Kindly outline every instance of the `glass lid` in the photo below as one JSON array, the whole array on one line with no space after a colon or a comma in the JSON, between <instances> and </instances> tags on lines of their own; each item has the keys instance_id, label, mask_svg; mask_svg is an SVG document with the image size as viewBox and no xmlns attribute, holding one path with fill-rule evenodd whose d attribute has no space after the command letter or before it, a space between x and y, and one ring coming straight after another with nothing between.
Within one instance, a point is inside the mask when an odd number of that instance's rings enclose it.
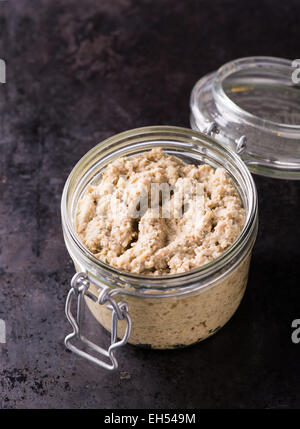
<instances>
[{"instance_id":1,"label":"glass lid","mask_svg":"<svg viewBox=\"0 0 300 429\"><path fill-rule=\"evenodd\" d=\"M300 179L300 60L291 60L269 57L249 57L236 60L226 64L217 71L209 74L200 79L193 88L190 101L191 115L191 125L193 129L213 135L216 140L238 152L250 171L261 175L285 179Z\"/></svg>"}]
</instances>

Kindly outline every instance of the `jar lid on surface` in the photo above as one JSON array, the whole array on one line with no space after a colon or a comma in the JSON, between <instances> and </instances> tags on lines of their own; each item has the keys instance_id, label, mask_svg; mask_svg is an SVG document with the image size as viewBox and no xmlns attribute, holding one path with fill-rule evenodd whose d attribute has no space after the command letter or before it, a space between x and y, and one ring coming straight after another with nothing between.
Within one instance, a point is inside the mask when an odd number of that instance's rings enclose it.
<instances>
[{"instance_id":1,"label":"jar lid on surface","mask_svg":"<svg viewBox=\"0 0 300 429\"><path fill-rule=\"evenodd\" d=\"M190 101L191 115L191 128L203 132L209 132L220 143L236 151L241 157L251 172L266 176L284 179L300 179L300 60L291 60L269 57L250 57L235 60L224 65L217 71L209 74L200 79L193 88Z\"/></svg>"}]
</instances>

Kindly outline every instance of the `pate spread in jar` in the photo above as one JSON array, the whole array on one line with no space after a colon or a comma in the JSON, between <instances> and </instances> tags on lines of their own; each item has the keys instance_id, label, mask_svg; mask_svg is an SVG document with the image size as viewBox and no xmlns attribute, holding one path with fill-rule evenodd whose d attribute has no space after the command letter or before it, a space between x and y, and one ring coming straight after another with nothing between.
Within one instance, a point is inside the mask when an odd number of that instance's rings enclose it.
<instances>
[{"instance_id":1,"label":"pate spread in jar","mask_svg":"<svg viewBox=\"0 0 300 429\"><path fill-rule=\"evenodd\" d=\"M115 349L126 342L147 347L163 349L187 346L203 340L218 331L232 316L238 307L246 289L251 252L257 233L257 198L255 186L251 175L239 157L204 134L183 128L162 126L138 129L119 134L98 145L82 158L71 174L66 185L62 201L64 234L67 247L75 265L78 277L74 277L66 306L68 318L75 332L66 338L66 345L75 352L109 369L115 369L117 364L113 355ZM80 309L84 301L98 322L112 334L112 344L107 352L80 336L79 327L70 310L72 297L78 300ZM76 335L95 351L109 358L113 363L109 366L76 348L71 342Z\"/></svg>"},{"instance_id":2,"label":"pate spread in jar","mask_svg":"<svg viewBox=\"0 0 300 429\"><path fill-rule=\"evenodd\" d=\"M164 275L181 273L209 262L221 255L237 238L243 228L245 215L239 195L232 182L223 168L214 169L205 163L197 166L185 163L178 158L164 153L162 148L156 148L148 152L130 157L123 157L108 165L102 174L101 182L96 186L90 186L85 194L79 202L76 221L77 232L83 244L99 259L121 270L148 275Z\"/></svg>"}]
</instances>

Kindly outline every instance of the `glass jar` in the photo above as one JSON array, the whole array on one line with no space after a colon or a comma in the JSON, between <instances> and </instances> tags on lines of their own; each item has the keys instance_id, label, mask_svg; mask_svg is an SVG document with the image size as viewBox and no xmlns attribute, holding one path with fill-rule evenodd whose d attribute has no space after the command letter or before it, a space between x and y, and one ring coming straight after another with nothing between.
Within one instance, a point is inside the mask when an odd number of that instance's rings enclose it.
<instances>
[{"instance_id":1,"label":"glass jar","mask_svg":"<svg viewBox=\"0 0 300 429\"><path fill-rule=\"evenodd\" d=\"M191 117L191 128L201 131L207 129L208 124L214 124L214 137L222 144L234 150L238 150L237 146L244 140L243 153L239 153L251 172L265 176L283 179L300 179L300 84L297 78L299 71L294 67L300 66L300 62L271 57L248 57L235 60L223 65L220 69L201 78L195 85L192 91L190 101Z\"/></svg>"},{"instance_id":2,"label":"glass jar","mask_svg":"<svg viewBox=\"0 0 300 429\"><path fill-rule=\"evenodd\" d=\"M238 307L245 291L252 248L256 239L258 222L256 189L250 172L240 158L233 150L218 143L207 134L179 127L157 126L131 130L112 137L97 145L82 158L72 171L65 185L62 198L62 221L65 243L78 273L73 278L66 305L66 313L74 332L66 337L65 343L68 348L107 369L116 369L117 363L114 353L116 349L127 342L138 345L164 349L187 346L202 340L214 334L230 319ZM234 244L219 257L206 265L181 274L162 276L145 276L121 271L99 260L85 248L78 238L75 229L75 218L77 205L88 185L99 182L102 172L108 164L120 157L140 154L155 147L162 147L165 152L180 158L185 162L194 164L207 163L214 168L223 167L237 188L245 210L246 218L242 232ZM111 344L108 350L101 348L84 337L81 333L82 309L85 302L99 323L111 333ZM72 341L78 338L93 351L93 354L76 347ZM76 319L71 312L73 298L77 299L77 314ZM108 357L108 363L102 359Z\"/></svg>"}]
</instances>

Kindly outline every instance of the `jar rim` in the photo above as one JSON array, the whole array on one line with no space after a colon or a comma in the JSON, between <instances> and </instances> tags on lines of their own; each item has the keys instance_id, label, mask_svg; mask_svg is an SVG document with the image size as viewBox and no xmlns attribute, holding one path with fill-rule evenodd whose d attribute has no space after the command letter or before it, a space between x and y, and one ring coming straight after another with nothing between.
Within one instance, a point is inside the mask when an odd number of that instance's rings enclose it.
<instances>
[{"instance_id":1,"label":"jar rim","mask_svg":"<svg viewBox=\"0 0 300 429\"><path fill-rule=\"evenodd\" d=\"M241 159L230 149L204 134L187 128L171 126L148 126L129 130L110 137L96 145L81 158L72 170L65 184L62 196L61 205L62 224L65 238L87 264L96 270L102 270L102 274L119 278L119 284L126 284L138 288L148 287L158 289L164 289L187 286L196 281L200 281L217 272L240 254L241 250L253 237L257 222L257 191L251 174ZM126 143L132 138L141 139L145 137L155 139L155 137L163 135L171 139L186 137L189 141L186 145L200 150L200 143L208 145L212 149L229 156L245 180L249 208L244 226L237 240L217 258L210 262L188 271L182 273L160 276L149 276L120 270L97 259L79 240L72 222L69 202L70 192L70 186L78 186L84 173L79 174L81 168L86 169L89 162L101 153L104 158L108 152L113 152L119 144L126 148ZM92 168L96 167L93 163Z\"/></svg>"}]
</instances>

